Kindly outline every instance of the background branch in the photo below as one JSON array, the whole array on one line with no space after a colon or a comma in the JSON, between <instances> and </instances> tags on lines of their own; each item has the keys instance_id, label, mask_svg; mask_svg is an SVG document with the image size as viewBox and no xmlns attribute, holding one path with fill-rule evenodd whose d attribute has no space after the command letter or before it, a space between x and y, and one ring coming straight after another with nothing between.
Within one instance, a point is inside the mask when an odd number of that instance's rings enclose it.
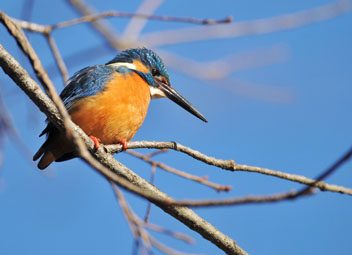
<instances>
[{"instance_id":1,"label":"background branch","mask_svg":"<svg viewBox=\"0 0 352 255\"><path fill-rule=\"evenodd\" d=\"M174 29L167 31L152 32L141 37L141 41L145 44L151 47L156 47L204 40L241 37L271 33L295 28L308 25L317 22L333 18L337 16L350 11L351 7L350 1L342 0L338 0L331 3L314 8L294 13L287 14L269 18L250 21L237 22L231 25L225 25L213 27L185 28L176 30Z\"/></svg>"}]
</instances>

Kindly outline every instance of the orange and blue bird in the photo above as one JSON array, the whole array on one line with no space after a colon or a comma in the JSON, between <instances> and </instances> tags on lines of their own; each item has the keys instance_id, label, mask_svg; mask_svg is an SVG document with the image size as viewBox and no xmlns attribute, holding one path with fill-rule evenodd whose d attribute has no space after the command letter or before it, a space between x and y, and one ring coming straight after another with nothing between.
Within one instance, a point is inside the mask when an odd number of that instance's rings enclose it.
<instances>
[{"instance_id":1,"label":"orange and blue bird","mask_svg":"<svg viewBox=\"0 0 352 255\"><path fill-rule=\"evenodd\" d=\"M174 102L203 121L207 122L204 116L171 86L168 72L160 57L150 49L144 48L123 50L113 59L105 64L87 67L75 73L68 81L60 96L73 122L79 126L94 142L95 148L99 147L100 143L107 144L121 144L124 150L127 148L127 142L131 140L142 124L146 116L149 104L151 99L167 97ZM53 161L60 162L76 157L72 143L66 139L66 135L49 122L47 126L40 135L47 134L47 139L34 156L33 160L39 159L38 169L46 169Z\"/></svg>"}]
</instances>

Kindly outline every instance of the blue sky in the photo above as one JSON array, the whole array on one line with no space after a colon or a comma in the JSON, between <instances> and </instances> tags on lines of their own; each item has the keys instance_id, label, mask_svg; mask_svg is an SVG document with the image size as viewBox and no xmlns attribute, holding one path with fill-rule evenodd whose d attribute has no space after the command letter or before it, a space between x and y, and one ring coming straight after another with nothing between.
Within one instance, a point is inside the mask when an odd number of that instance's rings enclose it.
<instances>
[{"instance_id":1,"label":"blue sky","mask_svg":"<svg viewBox=\"0 0 352 255\"><path fill-rule=\"evenodd\" d=\"M352 51L351 12L338 17L291 30L262 35L195 42L167 46L159 48L201 62L239 55L233 62L239 63L251 52L279 52L281 57L275 63L233 72L227 80L205 81L184 74L170 67L171 82L209 119L206 125L166 99L152 102L147 118L134 140L177 141L215 157L233 159L240 163L265 167L312 177L316 176L333 162L351 146L352 73L351 68ZM5 139L2 148L3 163L0 170L0 254L130 254L133 241L127 224L107 182L78 159L67 162L54 164L46 172L40 172L31 161L31 156L44 140L37 137L44 127L44 116L12 82L7 76L0 73L0 92L21 138L29 152L24 154L11 139ZM274 204L219 208L197 209L198 213L236 241L243 248L252 254L350 254L352 205L349 196L322 192L313 197ZM158 170L156 176L156 185L162 190L177 198L220 198L253 194L269 194L301 187L293 183L256 174L227 172L202 164L177 153L170 152L155 159L194 174L209 176L210 180L234 186L230 194L219 194L205 187ZM214 6L213 2L180 0L176 1L165 1L155 13L160 15L189 16L203 18L221 18L231 15L236 22L265 18L315 7L332 1L222 1ZM161 235L154 234L163 242L182 251L210 254L220 254L218 249L157 208L152 207L151 221L166 227L189 234L197 240L196 245L190 246ZM74 53L100 44L104 41L85 25L55 31L54 36L65 60ZM39 23L50 24L76 17L76 13L63 1L35 0L31 20ZM86 66L105 62L114 57L115 52L107 50L100 53L88 52L82 58L67 62L70 74ZM140 1L95 1L88 2L98 10L136 11ZM45 65L50 68L54 62L42 36L29 34L30 39ZM150 167L136 159L120 154L115 157L145 178L149 177ZM327 180L331 183L352 187L350 162ZM1 26L0 41L30 71L29 63L21 57L14 41ZM150 21L142 33L176 28L191 27L195 25ZM24 1L1 1L0 9L19 19ZM146 205L145 201L130 194L126 195L134 210L143 216ZM110 19L115 30L121 32L129 20ZM59 91L63 82L54 67L51 73Z\"/></svg>"}]
</instances>

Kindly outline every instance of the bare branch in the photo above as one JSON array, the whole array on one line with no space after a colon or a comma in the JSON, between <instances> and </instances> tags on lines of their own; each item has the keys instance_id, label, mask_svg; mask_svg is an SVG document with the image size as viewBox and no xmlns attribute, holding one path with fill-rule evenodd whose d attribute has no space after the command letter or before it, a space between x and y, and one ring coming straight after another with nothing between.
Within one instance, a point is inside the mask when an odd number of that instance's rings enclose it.
<instances>
[{"instance_id":1,"label":"bare branch","mask_svg":"<svg viewBox=\"0 0 352 255\"><path fill-rule=\"evenodd\" d=\"M147 207L145 212L144 219L144 223L148 223L151 210L151 206L152 206L151 202L148 201ZM155 165L152 165L151 169L150 180L149 178L150 183L154 185L155 178L156 172L157 169Z\"/></svg>"},{"instance_id":2,"label":"bare branch","mask_svg":"<svg viewBox=\"0 0 352 255\"><path fill-rule=\"evenodd\" d=\"M234 166L233 170L236 171L241 171L259 173L266 175L273 176L295 182L318 188L322 191L327 191L339 193L348 195L352 195L352 189L341 186L336 185L328 184L322 181L317 181L313 179L308 178L304 176L286 173L279 171L260 167L245 165L241 165L239 164Z\"/></svg>"},{"instance_id":3,"label":"bare branch","mask_svg":"<svg viewBox=\"0 0 352 255\"><path fill-rule=\"evenodd\" d=\"M54 57L55 61L60 72L62 77L64 86L69 77L67 68L65 63L62 57L56 44L55 40L50 34L46 34L46 37L52 53Z\"/></svg>"},{"instance_id":4,"label":"bare branch","mask_svg":"<svg viewBox=\"0 0 352 255\"><path fill-rule=\"evenodd\" d=\"M231 186L227 185L222 185L208 181L208 177L202 177L190 174L186 172L177 169L160 162L157 162L142 154L135 151L128 150L127 153L135 157L140 159L149 164L153 166L156 166L161 169L176 175L196 182L207 186L216 190L217 191L229 191L231 190Z\"/></svg>"},{"instance_id":5,"label":"bare branch","mask_svg":"<svg viewBox=\"0 0 352 255\"><path fill-rule=\"evenodd\" d=\"M51 26L53 30L75 25L83 23L95 22L101 19L110 17L129 18L136 18L140 19L153 20L165 22L169 22L188 23L202 25L214 25L232 23L232 17L228 17L221 19L216 20L214 19L201 19L190 17L184 17L164 16L152 15L140 13L133 13L110 11L101 13L95 14L87 13L89 12L84 12L85 16L78 18L58 23ZM78 0L71 0L71 3L74 2L76 8Z\"/></svg>"},{"instance_id":6,"label":"bare branch","mask_svg":"<svg viewBox=\"0 0 352 255\"><path fill-rule=\"evenodd\" d=\"M301 189L301 190L282 193L270 195L258 196L249 196L237 198L231 198L220 200L219 199L215 200L185 200L176 202L175 204L180 205L194 207L224 206L228 206L249 204L268 203L279 202L285 200L293 200L303 196L313 195L316 188L312 185ZM352 158L352 147L345 153L334 163L326 170L316 178L316 183L320 182L328 177L340 167Z\"/></svg>"},{"instance_id":7,"label":"bare branch","mask_svg":"<svg viewBox=\"0 0 352 255\"><path fill-rule=\"evenodd\" d=\"M267 203L280 202L284 200L292 200L300 196L305 196L313 194L313 190L311 190L305 194L301 194L300 191L293 191L282 193L274 194L272 195L254 196L237 197L224 199L220 199L198 200L180 200L172 204L193 207L202 207L225 206L233 206L237 205L256 204Z\"/></svg>"},{"instance_id":8,"label":"bare branch","mask_svg":"<svg viewBox=\"0 0 352 255\"><path fill-rule=\"evenodd\" d=\"M161 243L151 236L145 229L146 227L160 233L166 234L176 239L184 241L190 244L193 240L184 234L168 230L164 228L158 226L154 224L145 224L133 211L128 204L123 194L117 186L111 182L114 193L127 220L133 234L136 240L140 238L142 239L144 244L148 250L151 250L152 245L153 246L163 252L163 253L171 255L176 254L180 255L185 253L181 253L172 249Z\"/></svg>"},{"instance_id":9,"label":"bare branch","mask_svg":"<svg viewBox=\"0 0 352 255\"><path fill-rule=\"evenodd\" d=\"M27 30L31 32L35 32L45 34L51 33L52 31L49 25L44 25L36 23L23 20L13 18L13 21L20 27L25 30Z\"/></svg>"},{"instance_id":10,"label":"bare branch","mask_svg":"<svg viewBox=\"0 0 352 255\"><path fill-rule=\"evenodd\" d=\"M179 252L171 248L156 240L155 238L151 237L151 241L154 247L165 254L172 255L198 255L196 254L192 253L187 253Z\"/></svg>"},{"instance_id":11,"label":"bare branch","mask_svg":"<svg viewBox=\"0 0 352 255\"><path fill-rule=\"evenodd\" d=\"M161 150L156 150L147 154L144 155L150 159L158 155L165 153L169 151L168 149L159 149Z\"/></svg>"},{"instance_id":12,"label":"bare branch","mask_svg":"<svg viewBox=\"0 0 352 255\"><path fill-rule=\"evenodd\" d=\"M136 149L140 148L151 149L169 149L181 152L205 163L211 165L219 167L228 170L233 170L235 163L233 160L227 160L217 159L213 157L204 154L198 151L185 146L179 143L175 142L169 142L147 141L133 141L128 143L128 149ZM122 151L122 146L118 144L114 145L106 145L105 150L110 153L117 153Z\"/></svg>"},{"instance_id":13,"label":"bare branch","mask_svg":"<svg viewBox=\"0 0 352 255\"><path fill-rule=\"evenodd\" d=\"M168 229L162 227L152 223L144 222L143 225L144 227L154 231L157 232L168 235L174 238L186 242L184 243L193 244L195 243L195 240L189 236L183 233L179 232L172 231Z\"/></svg>"},{"instance_id":14,"label":"bare branch","mask_svg":"<svg viewBox=\"0 0 352 255\"><path fill-rule=\"evenodd\" d=\"M151 209L152 205L150 201L148 201L145 213L143 220L143 223L146 224L149 222L150 212L151 214ZM140 247L140 238L136 239L135 240L133 246L132 254L137 254L138 251ZM157 166L152 166L151 169L150 180L149 178L150 183L154 185L155 176L157 168L155 167Z\"/></svg>"},{"instance_id":15,"label":"bare branch","mask_svg":"<svg viewBox=\"0 0 352 255\"><path fill-rule=\"evenodd\" d=\"M127 45L123 40L121 40L114 29L107 24L101 21L97 20L95 21L91 21L90 25L108 42L109 46L113 49L124 49L128 47L128 43ZM71 4L74 10L85 16L93 16L95 15L95 11L87 5L87 4L80 0L67 0L67 2Z\"/></svg>"},{"instance_id":16,"label":"bare branch","mask_svg":"<svg viewBox=\"0 0 352 255\"><path fill-rule=\"evenodd\" d=\"M225 38L231 38L264 34L297 28L321 21L333 18L337 16L350 11L351 5L348 0L339 0L332 3L324 5L314 8L302 11L274 17L249 21L238 22L230 25L222 25L211 27L200 27L186 28L174 30L163 31L146 34L140 38L143 43L152 47L177 44L196 41Z\"/></svg>"},{"instance_id":17,"label":"bare branch","mask_svg":"<svg viewBox=\"0 0 352 255\"><path fill-rule=\"evenodd\" d=\"M124 215L126 218L132 232L135 239L140 238L142 239L144 244L148 250L151 250L152 246L150 241L150 237L149 235L144 229L141 225L139 220L132 210L129 207L122 193L116 185L112 182L111 183L112 187L117 200L122 210Z\"/></svg>"},{"instance_id":18,"label":"bare branch","mask_svg":"<svg viewBox=\"0 0 352 255\"><path fill-rule=\"evenodd\" d=\"M77 25L84 23L94 23L102 19L114 17L125 18L161 21L164 22L169 22L186 23L202 25L214 25L231 23L233 21L232 17L227 17L220 19L204 19L189 17L160 16L156 15L152 15L141 13L133 13L112 11L108 11L100 13L95 13L89 8L79 0L69 0L72 4L78 11L84 15L82 17L60 22L55 24L49 25L40 24L33 22L29 22L25 20L14 19L22 29L28 30L32 32L45 33L51 32L55 30Z\"/></svg>"},{"instance_id":19,"label":"bare branch","mask_svg":"<svg viewBox=\"0 0 352 255\"><path fill-rule=\"evenodd\" d=\"M141 19L137 17L132 17L128 24L127 24L123 33L122 37L131 39L136 40L139 36L143 29L145 27L149 20L147 19ZM162 4L164 0L144 0L140 5L137 10L136 13L143 13L146 15L152 15L157 8Z\"/></svg>"},{"instance_id":20,"label":"bare branch","mask_svg":"<svg viewBox=\"0 0 352 255\"><path fill-rule=\"evenodd\" d=\"M291 181L299 183L318 188L322 191L327 191L340 193L350 195L352 195L352 189L343 187L343 186L332 185L321 181L317 182L316 180L308 178L304 176L292 174L287 173L276 170L254 166L245 165L241 164L237 164L234 160L228 160L218 159L204 154L200 152L187 147L181 144L174 142L166 142L144 141L140 141L136 142L128 142L128 149L144 148L165 149L170 149L184 153L192 157L209 165L212 165L221 168L225 170L236 171L252 172L272 176ZM112 153L121 151L121 145L109 145L105 147L108 152Z\"/></svg>"},{"instance_id":21,"label":"bare branch","mask_svg":"<svg viewBox=\"0 0 352 255\"><path fill-rule=\"evenodd\" d=\"M325 179L336 171L344 164L352 158L352 147L345 153L335 162L328 168L323 172L315 179L316 181L316 183L318 183ZM306 194L312 192L313 188L311 187L306 187L299 191L297 195L297 196Z\"/></svg>"}]
</instances>

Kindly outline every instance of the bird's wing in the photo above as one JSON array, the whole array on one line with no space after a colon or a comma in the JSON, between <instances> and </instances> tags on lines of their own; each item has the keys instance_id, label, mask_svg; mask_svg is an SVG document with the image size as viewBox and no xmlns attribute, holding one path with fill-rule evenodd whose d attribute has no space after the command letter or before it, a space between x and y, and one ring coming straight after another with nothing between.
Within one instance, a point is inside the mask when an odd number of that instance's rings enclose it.
<instances>
[{"instance_id":1,"label":"bird's wing","mask_svg":"<svg viewBox=\"0 0 352 255\"><path fill-rule=\"evenodd\" d=\"M102 91L103 91L105 86L112 77L112 74L116 71L108 66L104 65L97 65L84 68L77 72L68 80L67 85L61 93L60 96L67 110L70 110L74 103L81 99L86 97L93 96ZM49 122L47 126L40 135L41 136L53 130L54 126Z\"/></svg>"},{"instance_id":2,"label":"bird's wing","mask_svg":"<svg viewBox=\"0 0 352 255\"><path fill-rule=\"evenodd\" d=\"M100 92L104 90L104 88L107 83L111 78L114 71L113 69L105 65L97 65L95 66L87 67L75 73L68 81L67 85L61 93L60 96L64 103L67 110L71 110L70 109L76 101L82 98L95 95Z\"/></svg>"}]
</instances>

